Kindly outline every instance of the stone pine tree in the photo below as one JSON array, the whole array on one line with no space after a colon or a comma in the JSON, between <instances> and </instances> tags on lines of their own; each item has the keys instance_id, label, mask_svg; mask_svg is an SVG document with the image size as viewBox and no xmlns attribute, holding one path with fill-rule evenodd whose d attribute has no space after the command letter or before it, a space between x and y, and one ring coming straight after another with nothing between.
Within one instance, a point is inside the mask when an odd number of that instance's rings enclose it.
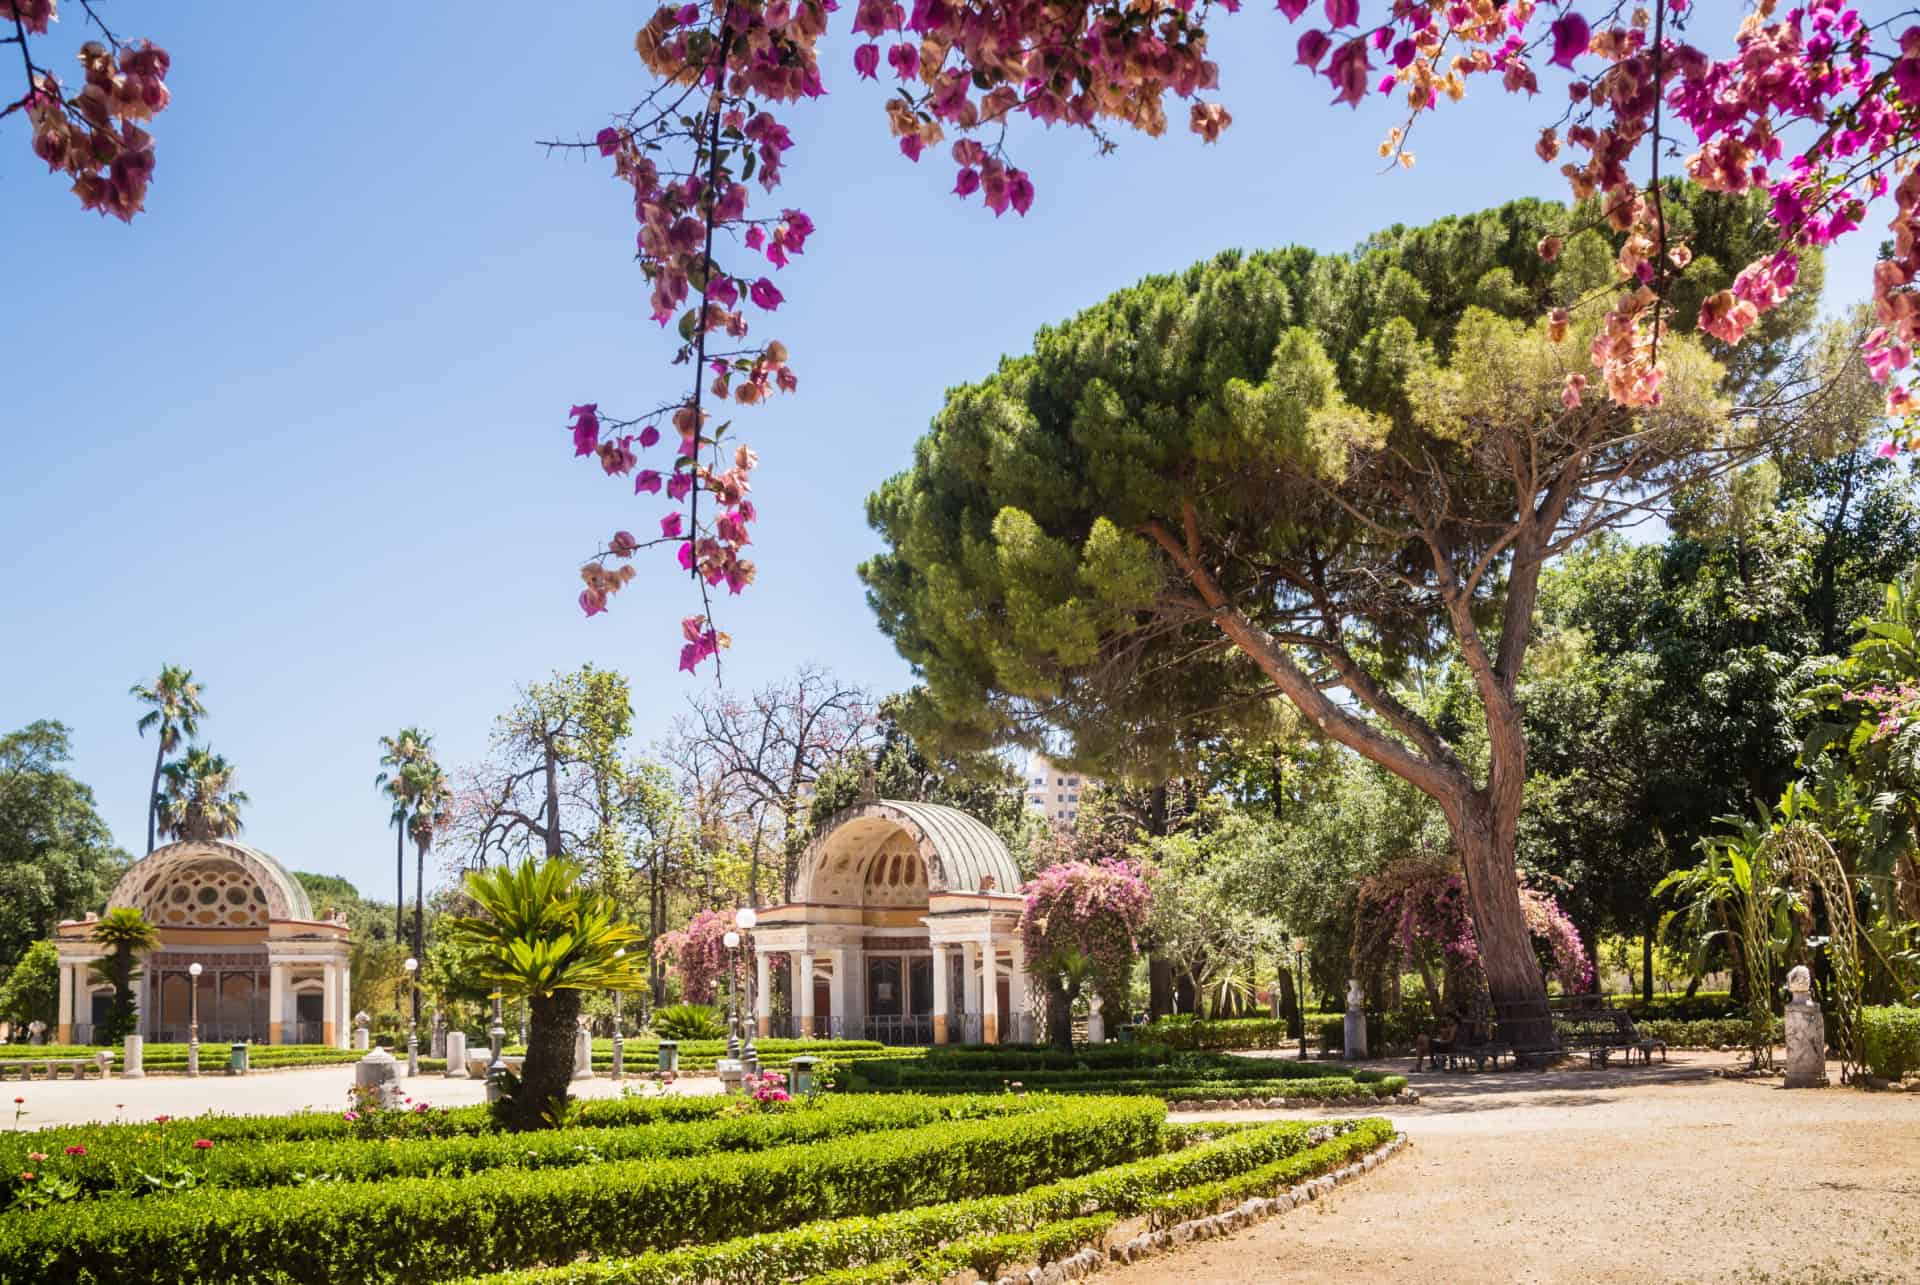
<instances>
[{"instance_id":1,"label":"stone pine tree","mask_svg":"<svg viewBox=\"0 0 1920 1285\"><path fill-rule=\"evenodd\" d=\"M869 517L888 549L860 569L881 625L922 680L913 731L964 747L1065 737L1077 762L1137 780L1164 765L1195 726L1264 719L1276 694L1290 701L1313 729L1412 783L1440 805L1465 874L1490 988L1511 1039L1547 1042L1543 984L1517 896L1515 851L1528 754L1516 691L1544 566L1589 533L1638 521L1682 493L1709 496L1731 471L1794 436L1820 433L1824 368L1795 337L1809 312L1777 313L1734 354L1690 334L1663 340L1669 376L1660 405L1639 411L1584 394L1617 248L1592 211L1521 201L1489 212L1380 233L1347 257L1300 250L1223 255L1178 275L1152 278L1037 336L1032 353L1008 359L988 379L952 390L905 471L869 499ZM1668 221L1703 290L1767 244L1759 206L1669 188ZM1484 715L1485 751L1455 743L1400 694L1411 667L1449 658L1465 665Z\"/></svg>"}]
</instances>

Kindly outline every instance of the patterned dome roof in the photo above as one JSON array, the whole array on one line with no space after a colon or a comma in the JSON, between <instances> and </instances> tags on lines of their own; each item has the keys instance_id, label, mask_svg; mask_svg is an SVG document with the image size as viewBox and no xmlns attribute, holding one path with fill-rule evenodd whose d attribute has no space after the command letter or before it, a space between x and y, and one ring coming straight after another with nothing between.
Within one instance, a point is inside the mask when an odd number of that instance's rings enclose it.
<instances>
[{"instance_id":1,"label":"patterned dome roof","mask_svg":"<svg viewBox=\"0 0 1920 1285\"><path fill-rule=\"evenodd\" d=\"M275 858L259 849L231 840L188 840L163 846L133 864L116 884L107 908L136 907L160 927L264 927L268 920L312 920L313 911L305 890Z\"/></svg>"},{"instance_id":2,"label":"patterned dome roof","mask_svg":"<svg viewBox=\"0 0 1920 1285\"><path fill-rule=\"evenodd\" d=\"M904 879L895 862L889 862L882 886L920 893L1016 892L1023 881L1007 847L989 827L971 815L946 805L883 799L855 804L833 817L809 846L795 889L796 901L848 902L862 895L859 890L876 886L868 864L878 857L906 855L895 851L904 839L924 870L924 885L913 870Z\"/></svg>"}]
</instances>

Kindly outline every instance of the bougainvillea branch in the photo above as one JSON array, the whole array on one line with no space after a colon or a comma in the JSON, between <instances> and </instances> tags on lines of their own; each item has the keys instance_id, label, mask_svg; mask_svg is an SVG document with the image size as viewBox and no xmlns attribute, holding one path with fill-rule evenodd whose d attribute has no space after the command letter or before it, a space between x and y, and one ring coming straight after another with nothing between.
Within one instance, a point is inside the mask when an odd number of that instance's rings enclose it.
<instances>
[{"instance_id":1,"label":"bougainvillea branch","mask_svg":"<svg viewBox=\"0 0 1920 1285\"><path fill-rule=\"evenodd\" d=\"M17 45L24 74L24 93L0 108L0 120L21 111L32 126L32 151L54 172L66 172L82 207L129 221L142 210L156 164L152 139L143 125L167 107L171 97L165 79L170 67L170 55L150 41L122 42L104 23L87 0L78 0L89 24L97 29L106 42L88 40L77 51L84 78L78 91L70 93L53 72L35 61L32 38L45 36L58 15L56 0L0 0L0 30L10 29L12 34L0 36L0 45Z\"/></svg>"},{"instance_id":2,"label":"bougainvillea branch","mask_svg":"<svg viewBox=\"0 0 1920 1285\"><path fill-rule=\"evenodd\" d=\"M1888 451L1920 439L1909 370L1920 328L1920 171L1913 166L1920 106L1920 24L1890 34L1911 15L1870 24L1843 0L1812 0L1788 10L1760 0L1736 20L1730 55L1718 60L1687 40L1690 0L1562 4L1512 0L1277 0L1283 17L1301 25L1293 60L1332 86L1334 102L1356 107L1376 93L1402 103L1406 115L1379 147L1389 163L1411 168L1413 127L1480 77L1530 101L1555 70L1566 80L1532 150L1560 169L1576 199L1593 198L1618 244L1615 286L1590 348L1606 398L1635 407L1659 403L1665 372L1661 344L1675 287L1693 263L1691 248L1667 229L1659 179L1673 121L1694 133L1685 174L1712 191L1768 190L1781 242L1700 303L1700 328L1733 345L1797 287L1801 254L1859 229L1873 198L1893 194L1892 253L1876 265L1872 287L1880 327L1868 336L1863 357L1901 424ZM756 176L769 194L778 183L791 135L767 108L824 93L814 51L836 0L714 0L658 10L635 42L657 88L590 142L632 188L655 320L681 327L676 362L694 365L689 394L621 427L671 418L683 444L665 495L684 510L682 524L644 543L620 533L583 568L582 608L594 615L630 577L634 550L667 542L702 589L702 612L683 621L682 667L691 669L724 646L704 591L723 582L738 593L754 571L741 555L754 508L744 500L750 452L722 472L724 423L710 429L703 396L749 406L796 385L779 343L709 354L707 336L747 337L743 301L769 312L783 300L772 281L716 262L715 243L732 241L782 268L814 229L798 210L751 214L746 183ZM1240 10L1239 0L1144 0L1123 6L1027 0L855 0L853 75L893 84L883 109L898 150L911 161L948 142L956 196L999 214L1031 208L1036 185L1005 151L1009 124L1021 119L1088 130L1106 151L1112 122L1156 136L1168 127L1168 98L1188 100L1187 127L1210 142L1232 123L1224 105L1200 98L1220 81L1207 52L1210 20ZM632 448L658 440L657 428L602 439L596 404L573 408L575 449L621 477L639 467ZM1585 375L1570 374L1562 396L1570 407L1590 395ZM639 471L636 492L659 493L662 472ZM1567 238L1556 234L1540 242L1542 256L1557 257ZM1569 333L1565 309L1548 324L1553 343ZM699 517L700 491L715 497L710 521Z\"/></svg>"}]
</instances>

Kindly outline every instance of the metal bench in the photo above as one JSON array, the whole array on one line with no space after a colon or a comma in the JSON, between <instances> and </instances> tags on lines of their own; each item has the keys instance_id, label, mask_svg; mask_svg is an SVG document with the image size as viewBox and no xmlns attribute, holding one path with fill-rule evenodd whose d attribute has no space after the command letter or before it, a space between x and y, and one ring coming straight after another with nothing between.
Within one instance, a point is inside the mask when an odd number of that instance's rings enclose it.
<instances>
[{"instance_id":1,"label":"metal bench","mask_svg":"<svg viewBox=\"0 0 1920 1285\"><path fill-rule=\"evenodd\" d=\"M1629 1066L1637 1052L1643 1064L1650 1064L1652 1051L1659 1049L1663 1062L1668 1058L1664 1041L1640 1035L1627 1011L1604 1008L1556 1012L1554 1019L1556 1029L1567 1049L1585 1052L1592 1066L1605 1068L1614 1053L1619 1052Z\"/></svg>"},{"instance_id":2,"label":"metal bench","mask_svg":"<svg viewBox=\"0 0 1920 1285\"><path fill-rule=\"evenodd\" d=\"M83 1079L89 1069L96 1071L100 1079L110 1078L112 1053L103 1051L90 1057L42 1058L0 1058L0 1081L12 1078L15 1071L19 1072L19 1080L34 1080L36 1070L44 1071L46 1080L57 1079L61 1070L69 1070L75 1080Z\"/></svg>"}]
</instances>

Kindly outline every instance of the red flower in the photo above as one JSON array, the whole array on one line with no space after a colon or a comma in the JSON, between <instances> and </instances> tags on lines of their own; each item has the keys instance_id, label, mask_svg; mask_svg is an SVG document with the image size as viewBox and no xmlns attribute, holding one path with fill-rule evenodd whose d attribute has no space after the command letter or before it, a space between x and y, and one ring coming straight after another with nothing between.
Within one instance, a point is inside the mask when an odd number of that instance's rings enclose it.
<instances>
[{"instance_id":1,"label":"red flower","mask_svg":"<svg viewBox=\"0 0 1920 1285\"><path fill-rule=\"evenodd\" d=\"M87 1152L87 1148L83 1145L69 1145L64 1149L66 1154L70 1156L84 1156Z\"/></svg>"},{"instance_id":2,"label":"red flower","mask_svg":"<svg viewBox=\"0 0 1920 1285\"><path fill-rule=\"evenodd\" d=\"M213 1145L212 1141L204 1138L194 1140L192 1145L195 1149L200 1150L210 1149Z\"/></svg>"}]
</instances>

